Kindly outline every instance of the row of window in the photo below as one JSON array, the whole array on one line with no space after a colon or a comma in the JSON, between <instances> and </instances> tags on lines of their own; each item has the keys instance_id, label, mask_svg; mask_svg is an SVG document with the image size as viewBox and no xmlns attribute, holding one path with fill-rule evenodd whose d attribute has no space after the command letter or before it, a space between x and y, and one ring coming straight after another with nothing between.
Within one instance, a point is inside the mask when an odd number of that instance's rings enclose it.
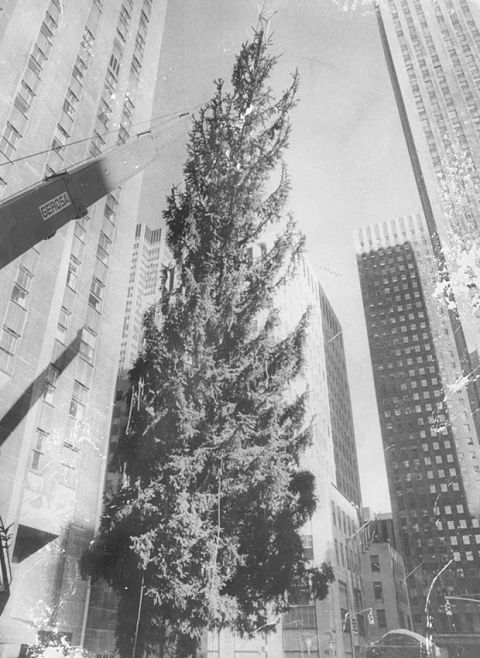
<instances>
[{"instance_id":1,"label":"row of window","mask_svg":"<svg viewBox=\"0 0 480 658\"><path fill-rule=\"evenodd\" d=\"M93 54L93 44L101 13L101 7L93 3L83 31L79 49L77 53L64 99L60 116L57 123L51 146L52 152L47 162L45 172L46 177L53 175L59 168L64 169L64 151L69 142L77 110L85 83L87 73Z\"/></svg>"},{"instance_id":2,"label":"row of window","mask_svg":"<svg viewBox=\"0 0 480 658\"><path fill-rule=\"evenodd\" d=\"M34 439L30 466L30 470L42 476L45 468L50 464L53 457L51 453L55 448L49 445L49 432L41 427L37 427ZM75 444L74 436L69 436L62 444L59 458L56 454L54 459L59 459L62 466L62 475L61 484L71 488L75 488L75 475L79 452L79 446ZM84 417L88 394L88 389L81 382L74 380L72 395L70 403L69 412L70 419L80 420ZM56 386L60 371L56 366L50 364L45 377L43 400L49 404L53 404L56 390Z\"/></svg>"},{"instance_id":3,"label":"row of window","mask_svg":"<svg viewBox=\"0 0 480 658\"><path fill-rule=\"evenodd\" d=\"M27 314L27 303L33 277L37 267L39 255L37 249L32 249L23 255L17 268L16 275L5 314L2 328L0 332L0 369L8 374L12 372L14 358L21 336L22 336Z\"/></svg>"},{"instance_id":4,"label":"row of window","mask_svg":"<svg viewBox=\"0 0 480 658\"><path fill-rule=\"evenodd\" d=\"M0 151L10 162L18 145L27 122L27 114L31 106L40 82L40 76L44 65L47 60L51 50L54 36L58 26L61 9L59 0L51 0L40 29L40 32L33 47L25 70L23 75L7 122L0 141ZM6 181L2 179L2 188L6 186Z\"/></svg>"}]
</instances>

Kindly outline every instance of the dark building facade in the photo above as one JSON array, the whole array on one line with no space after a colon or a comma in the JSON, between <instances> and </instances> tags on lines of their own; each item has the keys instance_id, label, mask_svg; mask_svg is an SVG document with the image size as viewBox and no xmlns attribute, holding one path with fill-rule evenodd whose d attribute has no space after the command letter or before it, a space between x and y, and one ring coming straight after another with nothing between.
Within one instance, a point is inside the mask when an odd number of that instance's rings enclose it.
<instances>
[{"instance_id":1,"label":"dark building facade","mask_svg":"<svg viewBox=\"0 0 480 658\"><path fill-rule=\"evenodd\" d=\"M427 627L425 608L434 617L434 633L480 634L480 604L457 600L452 615L446 614L446 595L475 598L480 591L479 565L480 535L479 520L479 443L471 417L472 411L464 378L458 375L461 369L455 342L448 315L433 297L436 276L435 261L424 216L418 215L361 229L358 237L357 256L387 471L395 530L404 556L410 597L415 630L425 634Z\"/></svg>"}]
</instances>

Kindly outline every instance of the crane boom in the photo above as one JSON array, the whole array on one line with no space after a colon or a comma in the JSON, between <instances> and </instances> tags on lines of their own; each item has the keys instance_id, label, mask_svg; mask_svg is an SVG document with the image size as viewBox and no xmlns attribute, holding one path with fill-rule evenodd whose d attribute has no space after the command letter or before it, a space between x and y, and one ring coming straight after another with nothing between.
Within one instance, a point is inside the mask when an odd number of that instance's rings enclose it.
<instances>
[{"instance_id":1,"label":"crane boom","mask_svg":"<svg viewBox=\"0 0 480 658\"><path fill-rule=\"evenodd\" d=\"M180 129L185 130L185 119L189 114L185 113L170 121L162 132L147 132L126 143L44 180L8 198L0 204L0 270L41 241L51 237L56 231L70 221L86 215L90 206L113 191L120 185L140 172L152 162L162 155L162 147L181 134Z\"/></svg>"}]
</instances>

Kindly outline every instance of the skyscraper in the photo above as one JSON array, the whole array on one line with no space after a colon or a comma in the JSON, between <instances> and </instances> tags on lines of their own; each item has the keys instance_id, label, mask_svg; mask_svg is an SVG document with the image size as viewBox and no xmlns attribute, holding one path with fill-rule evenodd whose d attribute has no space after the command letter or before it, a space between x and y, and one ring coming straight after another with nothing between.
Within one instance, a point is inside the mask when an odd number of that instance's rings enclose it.
<instances>
[{"instance_id":1,"label":"skyscraper","mask_svg":"<svg viewBox=\"0 0 480 658\"><path fill-rule=\"evenodd\" d=\"M0 355L1 419L0 512L5 524L12 524L10 548L13 569L10 596L0 621L1 643L15 645L31 641L31 629L58 629L78 645L84 639L87 584L78 575L78 557L93 536L101 505L110 423L129 273L124 262L130 263L142 183L138 177L91 208L88 215L58 231L51 239L39 244L0 272ZM75 3L46 0L34 2L5 2L0 17L2 97L0 101L0 185L3 198L71 165L127 140L138 121L146 127L151 116L166 2L118 0Z\"/></svg>"},{"instance_id":2,"label":"skyscraper","mask_svg":"<svg viewBox=\"0 0 480 658\"><path fill-rule=\"evenodd\" d=\"M120 370L128 370L131 366L141 347L143 314L148 307L159 300L162 265L165 261L163 232L161 228L153 230L144 224L137 224L130 271L122 335L120 358Z\"/></svg>"},{"instance_id":3,"label":"skyscraper","mask_svg":"<svg viewBox=\"0 0 480 658\"><path fill-rule=\"evenodd\" d=\"M286 327L291 326L308 307L311 314L306 346L304 379L309 391L309 413L314 420L312 445L305 456L305 463L316 475L317 509L310 523L311 528L306 535L307 541L311 541L311 556L317 562L330 561L337 579L331 586L327 599L309 607L305 600L282 620L284 651L307 651L306 639L311 632L311 652L316 646L318 654L356 656L365 644L367 628L361 572L361 545L356 535L361 521L361 497L352 412L341 325L314 271L306 259L302 259L297 276L284 290L279 304Z\"/></svg>"},{"instance_id":4,"label":"skyscraper","mask_svg":"<svg viewBox=\"0 0 480 658\"><path fill-rule=\"evenodd\" d=\"M434 632L442 634L480 632L480 606L458 601L453 618L445 614L446 596L475 596L480 590L478 571L480 540L479 516L480 508L480 449L465 379L458 375L462 368L447 311L432 297L437 276L436 263L425 219L420 214L360 229L358 235L357 256L386 464L395 530L405 557L406 572L415 572L408 581L415 630L424 634L427 627L425 609L434 616ZM448 564L447 568L438 579L436 574Z\"/></svg>"},{"instance_id":5,"label":"skyscraper","mask_svg":"<svg viewBox=\"0 0 480 658\"><path fill-rule=\"evenodd\" d=\"M328 393L329 397L331 425L335 467L335 479L336 487L345 498L360 508L361 504L361 496L357 455L348 377L347 371L342 328L330 303L320 285L318 283L318 294L322 319L322 323Z\"/></svg>"},{"instance_id":6,"label":"skyscraper","mask_svg":"<svg viewBox=\"0 0 480 658\"><path fill-rule=\"evenodd\" d=\"M479 12L475 3L464 0L437 0L427 3L420 0L387 0L379 5L379 26L394 93L401 119L428 226L432 233L435 224L443 238L449 229L467 235L479 229L480 157L480 70L478 60L480 49Z\"/></svg>"},{"instance_id":7,"label":"skyscraper","mask_svg":"<svg viewBox=\"0 0 480 658\"><path fill-rule=\"evenodd\" d=\"M152 230L145 224L137 224L131 261L122 333L119 368L116 384L109 444L108 461L105 482L105 492L107 496L117 488L122 474L110 467L120 436L128 421L129 407L127 400L130 387L128 371L132 366L141 348L143 335L142 321L145 311L153 304L159 301L161 294L162 266L168 264L168 251L164 243L164 231L160 228ZM85 624L84 648L99 655L115 653L115 634L117 626L118 598L105 581L100 580L89 584L88 607Z\"/></svg>"}]
</instances>

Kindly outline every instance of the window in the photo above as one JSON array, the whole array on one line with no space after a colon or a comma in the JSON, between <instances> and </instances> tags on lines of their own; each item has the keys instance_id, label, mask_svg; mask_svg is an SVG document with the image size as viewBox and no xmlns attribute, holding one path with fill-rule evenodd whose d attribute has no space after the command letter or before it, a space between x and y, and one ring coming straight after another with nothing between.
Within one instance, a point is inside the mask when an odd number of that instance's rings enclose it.
<instances>
[{"instance_id":1,"label":"window","mask_svg":"<svg viewBox=\"0 0 480 658\"><path fill-rule=\"evenodd\" d=\"M371 571L374 572L380 572L380 567L379 556L377 555L371 555L370 557Z\"/></svg>"},{"instance_id":2,"label":"window","mask_svg":"<svg viewBox=\"0 0 480 658\"><path fill-rule=\"evenodd\" d=\"M81 68L77 65L75 65L72 72L72 76L76 81L80 87L83 87L84 78L84 74ZM77 57L77 63L78 65L80 61Z\"/></svg>"},{"instance_id":3,"label":"window","mask_svg":"<svg viewBox=\"0 0 480 658\"><path fill-rule=\"evenodd\" d=\"M19 336L7 327L4 326L0 335L0 370L10 373L16 346Z\"/></svg>"},{"instance_id":4,"label":"window","mask_svg":"<svg viewBox=\"0 0 480 658\"><path fill-rule=\"evenodd\" d=\"M141 70L141 66L140 62L137 57L133 54L131 65L131 73L135 76L133 77L139 78L140 76Z\"/></svg>"},{"instance_id":5,"label":"window","mask_svg":"<svg viewBox=\"0 0 480 658\"><path fill-rule=\"evenodd\" d=\"M48 54L50 50L52 44L53 38L53 33L49 26L47 22L43 22L41 26L39 38L37 42L43 52ZM47 17L49 16L47 12Z\"/></svg>"},{"instance_id":6,"label":"window","mask_svg":"<svg viewBox=\"0 0 480 658\"><path fill-rule=\"evenodd\" d=\"M70 89L68 89L66 95L63 106L63 110L70 119L74 119L75 109L79 99L74 92Z\"/></svg>"},{"instance_id":7,"label":"window","mask_svg":"<svg viewBox=\"0 0 480 658\"><path fill-rule=\"evenodd\" d=\"M23 267L19 267L17 271L16 279L12 290L11 299L24 308L25 306L31 279L32 278L31 274L27 272Z\"/></svg>"},{"instance_id":8,"label":"window","mask_svg":"<svg viewBox=\"0 0 480 658\"><path fill-rule=\"evenodd\" d=\"M115 219L117 207L119 203L117 199L112 195L108 195L106 202L104 212L105 217L115 224Z\"/></svg>"},{"instance_id":9,"label":"window","mask_svg":"<svg viewBox=\"0 0 480 658\"><path fill-rule=\"evenodd\" d=\"M53 404L54 400L55 392L56 388L56 384L60 371L57 367L52 364L51 363L48 367L45 379L45 384L43 394L43 398L47 403Z\"/></svg>"},{"instance_id":10,"label":"window","mask_svg":"<svg viewBox=\"0 0 480 658\"><path fill-rule=\"evenodd\" d=\"M70 260L67 277L67 286L76 292L78 280L80 268L80 262L71 254Z\"/></svg>"},{"instance_id":11,"label":"window","mask_svg":"<svg viewBox=\"0 0 480 658\"><path fill-rule=\"evenodd\" d=\"M70 444L64 443L62 447L61 460L63 468L63 480L62 484L70 488L75 488L75 472L78 456L78 450Z\"/></svg>"},{"instance_id":12,"label":"window","mask_svg":"<svg viewBox=\"0 0 480 658\"><path fill-rule=\"evenodd\" d=\"M65 307L61 307L60 312L57 329L57 337L63 344L65 341L65 337L67 332L69 320L71 314Z\"/></svg>"},{"instance_id":13,"label":"window","mask_svg":"<svg viewBox=\"0 0 480 658\"><path fill-rule=\"evenodd\" d=\"M385 610L381 609L377 609L377 621L379 628L387 628L386 615Z\"/></svg>"},{"instance_id":14,"label":"window","mask_svg":"<svg viewBox=\"0 0 480 658\"><path fill-rule=\"evenodd\" d=\"M22 81L18 92L14 102L15 106L24 114L28 111L33 101L35 94L32 88L24 81Z\"/></svg>"},{"instance_id":15,"label":"window","mask_svg":"<svg viewBox=\"0 0 480 658\"><path fill-rule=\"evenodd\" d=\"M288 629L296 629L300 628L304 629L311 628L316 628L315 607L311 605L300 605L294 607L287 613L285 615L283 619L283 628Z\"/></svg>"},{"instance_id":16,"label":"window","mask_svg":"<svg viewBox=\"0 0 480 658\"><path fill-rule=\"evenodd\" d=\"M118 144L122 144L128 141L129 136L129 132L128 131L124 126L120 126L118 133L117 142Z\"/></svg>"},{"instance_id":17,"label":"window","mask_svg":"<svg viewBox=\"0 0 480 658\"><path fill-rule=\"evenodd\" d=\"M71 417L81 419L84 415L87 397L88 393L88 389L82 384L79 381L75 380L74 385L70 407L69 413Z\"/></svg>"},{"instance_id":18,"label":"window","mask_svg":"<svg viewBox=\"0 0 480 658\"><path fill-rule=\"evenodd\" d=\"M109 65L110 69L115 76L117 78L120 70L120 63L119 59L114 55L116 54L112 54L110 60Z\"/></svg>"},{"instance_id":19,"label":"window","mask_svg":"<svg viewBox=\"0 0 480 658\"><path fill-rule=\"evenodd\" d=\"M145 41L143 37L139 34L137 34L135 42L135 51L139 53L140 59L143 55L145 46Z\"/></svg>"},{"instance_id":20,"label":"window","mask_svg":"<svg viewBox=\"0 0 480 658\"><path fill-rule=\"evenodd\" d=\"M376 600L383 600L383 590L382 583L379 581L375 581L377 582L373 582L373 586L374 594Z\"/></svg>"},{"instance_id":21,"label":"window","mask_svg":"<svg viewBox=\"0 0 480 658\"><path fill-rule=\"evenodd\" d=\"M21 135L11 123L7 121L6 129L5 127L4 133L0 141L0 151L8 160L12 156L16 148L16 144L21 139Z\"/></svg>"},{"instance_id":22,"label":"window","mask_svg":"<svg viewBox=\"0 0 480 658\"><path fill-rule=\"evenodd\" d=\"M59 0L52 0L48 9L45 21L51 29L57 28L58 24L61 13L61 8Z\"/></svg>"},{"instance_id":23,"label":"window","mask_svg":"<svg viewBox=\"0 0 480 658\"><path fill-rule=\"evenodd\" d=\"M302 535L303 557L306 560L313 560L314 555L313 550L313 540L312 535Z\"/></svg>"},{"instance_id":24,"label":"window","mask_svg":"<svg viewBox=\"0 0 480 658\"><path fill-rule=\"evenodd\" d=\"M111 244L111 240L106 236L104 232L100 232L99 241L97 249L97 257L102 263L107 264L108 258L110 252Z\"/></svg>"},{"instance_id":25,"label":"window","mask_svg":"<svg viewBox=\"0 0 480 658\"><path fill-rule=\"evenodd\" d=\"M342 629L344 633L350 633L350 616L347 610L348 609L341 608L340 611L340 618L342 625Z\"/></svg>"},{"instance_id":26,"label":"window","mask_svg":"<svg viewBox=\"0 0 480 658\"><path fill-rule=\"evenodd\" d=\"M88 329L83 327L80 343L79 349L80 355L84 357L89 363L93 363L95 348L96 338L95 334Z\"/></svg>"},{"instance_id":27,"label":"window","mask_svg":"<svg viewBox=\"0 0 480 658\"><path fill-rule=\"evenodd\" d=\"M42 430L37 428L35 438L34 444L31 464L30 469L35 472L40 473L42 472L45 464L45 449L47 436L47 433Z\"/></svg>"},{"instance_id":28,"label":"window","mask_svg":"<svg viewBox=\"0 0 480 658\"><path fill-rule=\"evenodd\" d=\"M35 45L32 51L29 62L29 67L38 75L39 75L45 62L47 58L44 52L36 45ZM49 48L48 42L44 39L44 47Z\"/></svg>"},{"instance_id":29,"label":"window","mask_svg":"<svg viewBox=\"0 0 480 658\"><path fill-rule=\"evenodd\" d=\"M95 310L100 311L103 297L104 285L98 278L94 277L92 280L91 288L89 298L89 303Z\"/></svg>"}]
</instances>

